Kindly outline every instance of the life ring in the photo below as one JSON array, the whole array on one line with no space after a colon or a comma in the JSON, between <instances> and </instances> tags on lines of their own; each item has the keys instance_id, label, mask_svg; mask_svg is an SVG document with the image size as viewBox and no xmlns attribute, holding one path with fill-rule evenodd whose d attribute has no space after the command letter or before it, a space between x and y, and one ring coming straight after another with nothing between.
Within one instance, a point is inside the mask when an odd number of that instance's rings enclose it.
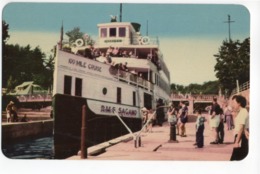
<instances>
[{"instance_id":1,"label":"life ring","mask_svg":"<svg viewBox=\"0 0 260 174\"><path fill-rule=\"evenodd\" d=\"M151 39L147 36L145 36L141 38L141 44L145 45L149 44L150 40Z\"/></svg>"},{"instance_id":2,"label":"life ring","mask_svg":"<svg viewBox=\"0 0 260 174\"><path fill-rule=\"evenodd\" d=\"M79 47L83 46L84 42L83 39L77 39L75 42L76 46Z\"/></svg>"}]
</instances>

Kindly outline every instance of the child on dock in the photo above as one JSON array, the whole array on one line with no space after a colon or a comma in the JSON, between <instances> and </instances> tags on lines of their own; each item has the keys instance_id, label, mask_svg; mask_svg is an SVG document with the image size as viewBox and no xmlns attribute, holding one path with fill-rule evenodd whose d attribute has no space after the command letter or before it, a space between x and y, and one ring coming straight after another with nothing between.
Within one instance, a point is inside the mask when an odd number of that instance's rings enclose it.
<instances>
[{"instance_id":1,"label":"child on dock","mask_svg":"<svg viewBox=\"0 0 260 174\"><path fill-rule=\"evenodd\" d=\"M196 111L197 118L196 123L196 141L195 146L196 144L198 148L203 148L204 144L204 134L203 136L204 130L204 122L206 121L205 117L200 113L202 113L201 110L197 110L199 111Z\"/></svg>"}]
</instances>

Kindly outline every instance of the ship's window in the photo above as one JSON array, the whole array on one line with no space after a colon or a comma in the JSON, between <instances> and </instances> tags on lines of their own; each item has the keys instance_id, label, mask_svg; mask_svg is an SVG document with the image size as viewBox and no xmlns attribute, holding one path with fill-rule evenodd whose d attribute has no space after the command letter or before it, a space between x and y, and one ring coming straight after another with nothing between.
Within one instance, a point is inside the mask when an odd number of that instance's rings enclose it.
<instances>
[{"instance_id":1,"label":"ship's window","mask_svg":"<svg viewBox=\"0 0 260 174\"><path fill-rule=\"evenodd\" d=\"M110 37L116 37L116 28L110 28L109 33L110 33Z\"/></svg>"},{"instance_id":2,"label":"ship's window","mask_svg":"<svg viewBox=\"0 0 260 174\"><path fill-rule=\"evenodd\" d=\"M107 37L107 28L101 28L101 36L102 38Z\"/></svg>"},{"instance_id":3,"label":"ship's window","mask_svg":"<svg viewBox=\"0 0 260 174\"><path fill-rule=\"evenodd\" d=\"M133 91L133 106L136 106L136 93L137 92Z\"/></svg>"},{"instance_id":4,"label":"ship's window","mask_svg":"<svg viewBox=\"0 0 260 174\"><path fill-rule=\"evenodd\" d=\"M117 103L121 103L121 88L118 87L117 90Z\"/></svg>"},{"instance_id":5,"label":"ship's window","mask_svg":"<svg viewBox=\"0 0 260 174\"><path fill-rule=\"evenodd\" d=\"M143 99L144 103L144 107L148 108L146 109L151 109L152 107L152 103L153 99L152 101L152 95L145 93L144 94L144 101Z\"/></svg>"},{"instance_id":6,"label":"ship's window","mask_svg":"<svg viewBox=\"0 0 260 174\"><path fill-rule=\"evenodd\" d=\"M64 78L64 94L72 95L71 94L71 89L72 81L72 77L70 76L65 75Z\"/></svg>"},{"instance_id":7,"label":"ship's window","mask_svg":"<svg viewBox=\"0 0 260 174\"><path fill-rule=\"evenodd\" d=\"M82 96L82 79L78 78L76 78L75 85L75 96Z\"/></svg>"},{"instance_id":8,"label":"ship's window","mask_svg":"<svg viewBox=\"0 0 260 174\"><path fill-rule=\"evenodd\" d=\"M107 93L107 88L103 88L103 89L102 91L105 96Z\"/></svg>"},{"instance_id":9,"label":"ship's window","mask_svg":"<svg viewBox=\"0 0 260 174\"><path fill-rule=\"evenodd\" d=\"M120 27L119 30L119 37L125 37L126 35L126 28Z\"/></svg>"}]
</instances>

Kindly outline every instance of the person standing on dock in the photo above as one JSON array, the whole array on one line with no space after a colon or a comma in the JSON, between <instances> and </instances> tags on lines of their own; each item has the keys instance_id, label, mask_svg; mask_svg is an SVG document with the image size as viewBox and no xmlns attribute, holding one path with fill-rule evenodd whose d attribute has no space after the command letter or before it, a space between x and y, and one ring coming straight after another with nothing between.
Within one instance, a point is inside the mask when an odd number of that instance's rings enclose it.
<instances>
[{"instance_id":1,"label":"person standing on dock","mask_svg":"<svg viewBox=\"0 0 260 174\"><path fill-rule=\"evenodd\" d=\"M210 142L210 144L218 144L219 142L218 128L220 121L220 109L221 109L219 104L217 102L217 98L214 98L213 100L213 104L211 110L211 112L210 125L213 131L213 133L214 141Z\"/></svg>"},{"instance_id":2,"label":"person standing on dock","mask_svg":"<svg viewBox=\"0 0 260 174\"><path fill-rule=\"evenodd\" d=\"M181 107L180 112L179 119L180 117L180 131L181 129L180 135L181 137L185 137L187 136L186 134L186 130L185 125L188 121L188 108L184 102L185 101L181 101L180 104Z\"/></svg>"},{"instance_id":3,"label":"person standing on dock","mask_svg":"<svg viewBox=\"0 0 260 174\"><path fill-rule=\"evenodd\" d=\"M147 108L144 107L141 109L142 117L143 126L147 123L148 119L148 112Z\"/></svg>"},{"instance_id":4,"label":"person standing on dock","mask_svg":"<svg viewBox=\"0 0 260 174\"><path fill-rule=\"evenodd\" d=\"M234 126L233 121L232 111L233 113L232 108L232 107L227 105L224 110L226 125L227 123L227 130L232 130Z\"/></svg>"},{"instance_id":5,"label":"person standing on dock","mask_svg":"<svg viewBox=\"0 0 260 174\"><path fill-rule=\"evenodd\" d=\"M10 101L6 108L7 118L7 122L11 122L12 118L11 120L12 107L14 106L14 102L12 101Z\"/></svg>"},{"instance_id":6,"label":"person standing on dock","mask_svg":"<svg viewBox=\"0 0 260 174\"><path fill-rule=\"evenodd\" d=\"M164 106L162 99L160 99L157 101L156 110L156 120L158 125L161 126L162 126L162 125L164 121L165 116L164 114L164 110L163 106Z\"/></svg>"},{"instance_id":7,"label":"person standing on dock","mask_svg":"<svg viewBox=\"0 0 260 174\"><path fill-rule=\"evenodd\" d=\"M234 145L232 155L230 160L232 161L235 160L241 160L245 158L247 156L248 152L248 138L245 134L246 131L248 131L249 125L248 126L249 120L249 115L247 109L245 108L247 103L246 98L240 95L236 95L232 97L232 105L237 114L235 118L235 129Z\"/></svg>"},{"instance_id":8,"label":"person standing on dock","mask_svg":"<svg viewBox=\"0 0 260 174\"><path fill-rule=\"evenodd\" d=\"M223 144L224 140L224 134L225 136L224 127L224 116L223 109L220 109L220 122L218 127L218 131L219 141L218 142L219 144Z\"/></svg>"},{"instance_id":9,"label":"person standing on dock","mask_svg":"<svg viewBox=\"0 0 260 174\"><path fill-rule=\"evenodd\" d=\"M197 110L199 111L196 111L197 118L196 123L196 143L193 145L195 145L199 148L203 148L204 144L204 127L205 129L204 124L205 120L206 121L205 117L200 113L202 113L201 110Z\"/></svg>"}]
</instances>

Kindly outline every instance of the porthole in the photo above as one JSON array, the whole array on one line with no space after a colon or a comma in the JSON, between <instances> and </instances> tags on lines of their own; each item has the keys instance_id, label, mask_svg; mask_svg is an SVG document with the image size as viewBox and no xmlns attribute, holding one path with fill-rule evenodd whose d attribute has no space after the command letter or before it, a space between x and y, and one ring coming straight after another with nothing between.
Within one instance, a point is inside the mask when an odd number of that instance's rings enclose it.
<instances>
[{"instance_id":1,"label":"porthole","mask_svg":"<svg viewBox=\"0 0 260 174\"><path fill-rule=\"evenodd\" d=\"M103 95L106 95L107 93L107 88L103 88L102 93L103 91Z\"/></svg>"}]
</instances>

